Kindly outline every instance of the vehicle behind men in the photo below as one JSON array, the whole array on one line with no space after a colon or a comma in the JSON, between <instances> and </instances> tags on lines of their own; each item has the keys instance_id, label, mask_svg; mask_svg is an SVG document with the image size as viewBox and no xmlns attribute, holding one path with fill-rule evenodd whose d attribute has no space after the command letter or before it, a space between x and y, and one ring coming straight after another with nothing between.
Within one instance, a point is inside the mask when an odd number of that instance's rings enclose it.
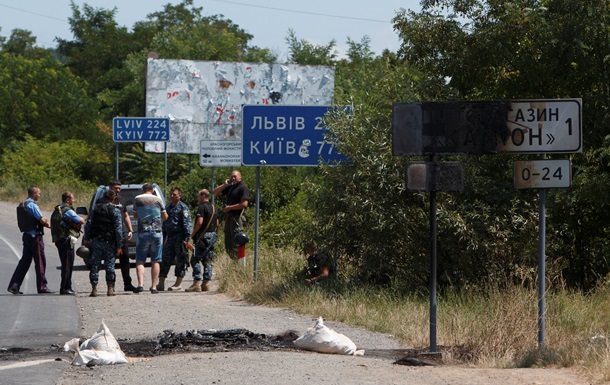
<instances>
[{"instance_id":1,"label":"vehicle behind men","mask_svg":"<svg viewBox=\"0 0 610 385\"><path fill-rule=\"evenodd\" d=\"M124 199L133 229L132 237L128 242L128 252L130 260L135 260L136 253L135 248L137 240L138 229L137 226L137 220L134 218L133 213L134 198L142 193L142 184L129 184L127 185L122 185L120 194ZM92 211L93 207L100 199L108 188L108 186L99 186L96 190L92 197L88 207L77 207L77 213L83 215L89 215ZM165 197L161 189L157 184L153 184L153 194L160 197L164 205L166 204ZM87 257L80 256L84 261L86 266L89 267L90 263ZM124 238L126 235L126 229L123 228Z\"/></svg>"}]
</instances>

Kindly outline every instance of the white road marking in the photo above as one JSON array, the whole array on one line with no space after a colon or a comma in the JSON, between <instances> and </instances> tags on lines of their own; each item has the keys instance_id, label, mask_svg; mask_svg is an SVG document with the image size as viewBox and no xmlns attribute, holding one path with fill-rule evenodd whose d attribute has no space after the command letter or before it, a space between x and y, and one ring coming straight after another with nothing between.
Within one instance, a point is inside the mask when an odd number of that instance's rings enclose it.
<instances>
[{"instance_id":1,"label":"white road marking","mask_svg":"<svg viewBox=\"0 0 610 385\"><path fill-rule=\"evenodd\" d=\"M0 371L26 367L38 365L56 361L54 360L56 359L46 359L44 360L39 360L22 362L6 365L0 366Z\"/></svg>"},{"instance_id":2,"label":"white road marking","mask_svg":"<svg viewBox=\"0 0 610 385\"><path fill-rule=\"evenodd\" d=\"M0 236L0 240L2 240L13 252L17 259L20 259L21 252L14 248L12 244L5 238L1 235Z\"/></svg>"}]
</instances>

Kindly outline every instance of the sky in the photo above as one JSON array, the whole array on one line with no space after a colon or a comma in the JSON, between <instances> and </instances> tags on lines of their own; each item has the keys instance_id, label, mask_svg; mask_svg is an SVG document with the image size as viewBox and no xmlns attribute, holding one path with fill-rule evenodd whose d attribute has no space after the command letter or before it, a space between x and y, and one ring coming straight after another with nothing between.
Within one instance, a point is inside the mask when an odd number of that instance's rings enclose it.
<instances>
[{"instance_id":1,"label":"sky","mask_svg":"<svg viewBox=\"0 0 610 385\"><path fill-rule=\"evenodd\" d=\"M281 0L194 0L195 7L203 7L204 16L222 15L253 36L250 45L271 49L282 61L286 59L288 48L285 40L290 29L294 30L298 39L304 39L316 45L325 45L334 39L339 56L343 56L347 48L346 42L348 37L359 43L366 34L371 40L370 46L373 52L380 54L385 48L395 52L399 47L399 39L392 26L391 20L401 8L420 11L420 0ZM0 36L8 38L14 28L30 30L37 39L37 45L48 48L56 46L55 37L69 40L73 38L69 28L68 18L72 15L69 0L0 0ZM179 4L181 0L74 0L75 4L82 8L83 3L98 8L112 9L116 7L117 11L115 19L119 25L131 29L135 22L144 20L148 14L162 10L165 4Z\"/></svg>"}]
</instances>

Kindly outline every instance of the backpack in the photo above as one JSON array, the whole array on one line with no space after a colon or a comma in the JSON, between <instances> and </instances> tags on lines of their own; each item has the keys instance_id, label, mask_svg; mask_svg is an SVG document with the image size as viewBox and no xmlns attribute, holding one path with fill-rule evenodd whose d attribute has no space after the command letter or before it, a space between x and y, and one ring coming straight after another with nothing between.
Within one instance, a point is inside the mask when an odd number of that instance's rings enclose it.
<instances>
[{"instance_id":1,"label":"backpack","mask_svg":"<svg viewBox=\"0 0 610 385\"><path fill-rule=\"evenodd\" d=\"M56 242L66 237L66 229L67 227L63 219L63 215L64 211L62 210L61 205L57 205L54 209L50 219L50 228L53 242Z\"/></svg>"}]
</instances>

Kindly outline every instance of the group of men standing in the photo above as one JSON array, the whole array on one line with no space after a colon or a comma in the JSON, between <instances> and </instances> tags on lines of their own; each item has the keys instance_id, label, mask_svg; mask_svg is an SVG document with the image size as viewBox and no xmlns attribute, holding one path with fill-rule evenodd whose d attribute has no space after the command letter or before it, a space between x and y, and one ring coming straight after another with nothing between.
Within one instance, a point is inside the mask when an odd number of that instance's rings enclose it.
<instances>
[{"instance_id":1,"label":"group of men standing","mask_svg":"<svg viewBox=\"0 0 610 385\"><path fill-rule=\"evenodd\" d=\"M114 296L116 276L114 266L118 256L125 290L140 293L144 291L143 286L146 260L150 257L151 267L151 293L156 294L165 289L165 282L174 260L176 281L168 290L179 291L189 263L193 270L193 284L184 291L197 292L209 290L209 282L212 278L212 262L214 258L214 245L217 239L216 230L219 225L218 214L214 206L209 200L211 194L206 188L198 192L198 208L193 222L189 207L181 201L182 193L178 187L170 190L170 203L164 206L161 199L153 193L153 185L149 183L143 185L141 194L134 198L133 215L138 221L138 238L136 244L136 264L137 286L132 284L127 243L133 236L133 229L124 199L119 195L122 186L119 180L113 180L98 202L94 206L86 222L74 211L74 195L66 191L62 196L62 203L58 206L65 231L60 234L53 233L53 240L60 256L62 276L60 294L75 295L71 281L76 239L80 234L80 226L85 223L83 243L90 251L90 281L92 288L90 296L98 296L99 271L102 261L105 261L107 296ZM43 237L43 227L51 228L49 220L43 216L36 202L40 196L40 189L34 185L28 191L28 198L18 208L18 222L23 235L23 254L9 284L8 291L16 295L21 293L20 289L31 262L35 262L38 293L50 293L45 275L46 265ZM243 182L239 171L234 170L224 184L214 189L214 194L228 198L222 210L225 214L225 248L232 259L237 260L237 246L234 242L234 232L242 228L242 215L249 202L249 190ZM193 255L188 262L188 250L193 250Z\"/></svg>"}]
</instances>

